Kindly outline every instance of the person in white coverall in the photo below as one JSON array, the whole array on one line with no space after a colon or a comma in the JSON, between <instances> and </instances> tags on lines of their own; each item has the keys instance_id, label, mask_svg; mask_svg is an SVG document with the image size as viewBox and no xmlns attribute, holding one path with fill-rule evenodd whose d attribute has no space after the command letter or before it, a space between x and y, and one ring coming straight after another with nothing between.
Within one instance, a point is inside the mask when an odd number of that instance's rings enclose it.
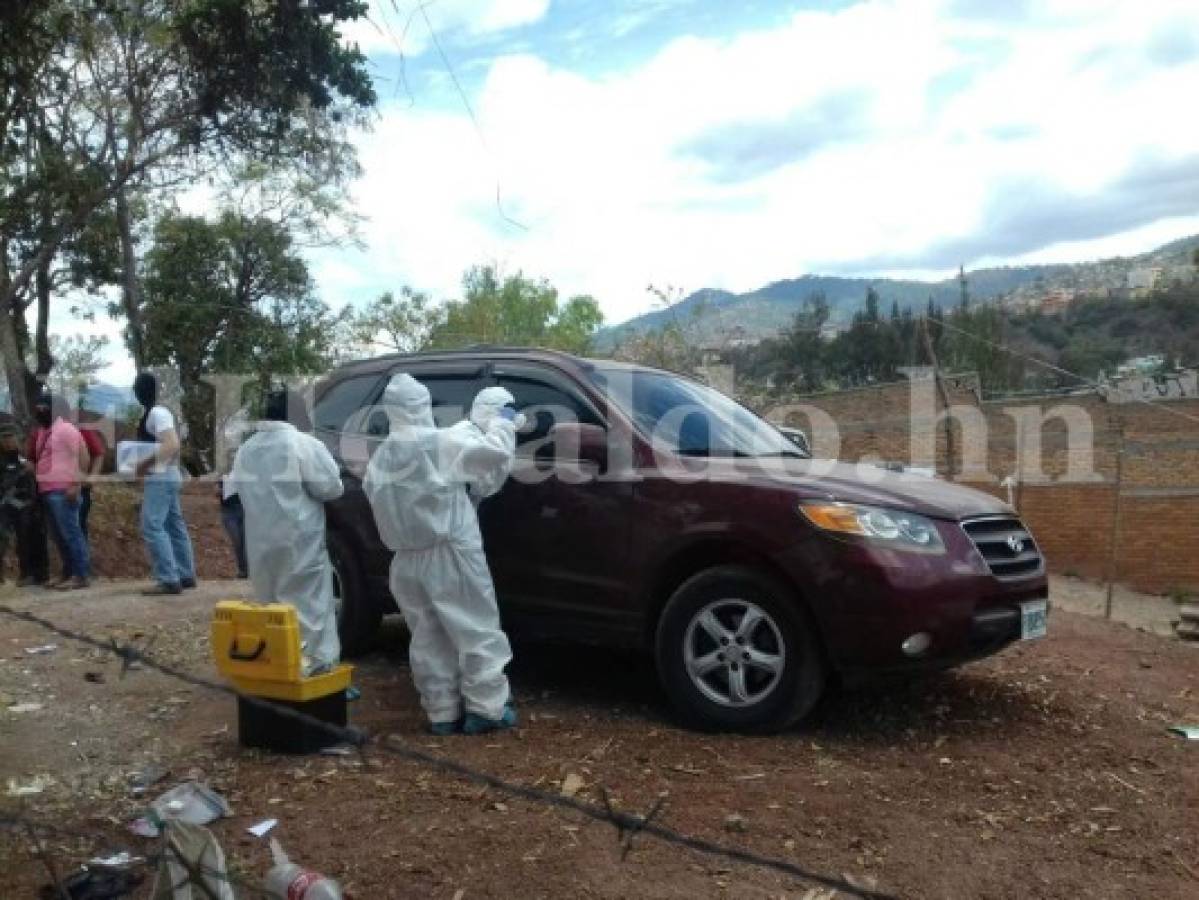
<instances>
[{"instance_id":1,"label":"person in white coverall","mask_svg":"<svg viewBox=\"0 0 1199 900\"><path fill-rule=\"evenodd\" d=\"M280 390L268 396L264 419L237 451L231 475L232 489L240 496L244 512L246 555L256 601L286 603L296 607L303 643L304 671L307 676L336 666L340 657L332 579L332 569L325 543L326 525L324 503L340 497L343 489L338 466L324 444L287 422L306 419L301 396Z\"/></svg>"},{"instance_id":2,"label":"person in white coverall","mask_svg":"<svg viewBox=\"0 0 1199 900\"><path fill-rule=\"evenodd\" d=\"M476 398L471 419L440 430L435 424L429 391L407 373L392 377L381 400L391 419L391 433L371 458L363 484L383 542L395 553L390 570L390 586L411 633L409 659L416 686L434 734L479 734L514 727L516 716L504 670L511 659L510 644L500 626L497 600L468 486L478 495L498 491L511 468L519 417L512 408L513 396L502 388L487 388Z\"/></svg>"}]
</instances>

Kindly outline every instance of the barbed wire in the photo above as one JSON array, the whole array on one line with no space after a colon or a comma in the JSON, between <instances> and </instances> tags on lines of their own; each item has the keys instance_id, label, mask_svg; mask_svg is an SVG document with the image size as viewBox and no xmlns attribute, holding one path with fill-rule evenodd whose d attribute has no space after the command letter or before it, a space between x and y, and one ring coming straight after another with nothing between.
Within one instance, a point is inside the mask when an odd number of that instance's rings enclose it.
<instances>
[{"instance_id":1,"label":"barbed wire","mask_svg":"<svg viewBox=\"0 0 1199 900\"><path fill-rule=\"evenodd\" d=\"M0 604L0 615L39 627L58 636L106 652L110 652L122 660L121 678L125 678L135 663L192 686L233 697L318 730L354 748L364 757L368 746L431 769L456 776L521 799L581 814L589 819L614 826L624 859L637 835L644 834L700 854L755 867L868 900L895 900L892 894L851 884L848 880L821 874L797 863L683 833L657 822L666 800L660 797L644 815L615 809L605 790L601 792L604 802L601 806L573 797L514 782L451 759L404 744L396 734L375 742L361 729L333 724L271 700L240 692L230 685L201 677L155 659L139 647L110 637L106 640L63 626L35 614Z\"/></svg>"}]
</instances>

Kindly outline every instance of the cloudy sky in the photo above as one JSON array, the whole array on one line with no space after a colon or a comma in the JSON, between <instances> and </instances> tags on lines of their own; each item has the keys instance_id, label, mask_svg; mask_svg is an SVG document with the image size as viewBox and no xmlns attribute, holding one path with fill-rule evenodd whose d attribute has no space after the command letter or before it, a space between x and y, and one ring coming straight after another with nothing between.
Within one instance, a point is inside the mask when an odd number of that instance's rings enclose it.
<instances>
[{"instance_id":1,"label":"cloudy sky","mask_svg":"<svg viewBox=\"0 0 1199 900\"><path fill-rule=\"evenodd\" d=\"M1141 251L1199 229L1199 120L1194 113L1199 74L1199 4L1189 0L871 0L838 3L686 0L438 0L418 6L407 0L372 0L371 22L358 22L349 35L368 53L381 100L373 129L358 141L364 176L353 189L366 247L312 254L313 272L328 303L359 302L404 285L452 298L468 265L488 261L550 279L565 294L590 293L614 323L649 309L648 284L745 290L804 273L940 276L964 265L1074 260Z\"/></svg>"}]
</instances>

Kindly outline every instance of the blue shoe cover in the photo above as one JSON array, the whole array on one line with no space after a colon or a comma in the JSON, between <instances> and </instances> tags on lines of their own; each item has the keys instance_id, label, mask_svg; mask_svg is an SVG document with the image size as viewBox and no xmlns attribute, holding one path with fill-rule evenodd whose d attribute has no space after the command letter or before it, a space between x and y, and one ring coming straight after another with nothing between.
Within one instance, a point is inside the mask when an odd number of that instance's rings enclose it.
<instances>
[{"instance_id":1,"label":"blue shoe cover","mask_svg":"<svg viewBox=\"0 0 1199 900\"><path fill-rule=\"evenodd\" d=\"M487 718L473 713L468 713L462 723L462 732L467 735L478 735L507 730L515 727L519 723L515 708L510 704L505 706L504 711L500 719L496 720Z\"/></svg>"}]
</instances>

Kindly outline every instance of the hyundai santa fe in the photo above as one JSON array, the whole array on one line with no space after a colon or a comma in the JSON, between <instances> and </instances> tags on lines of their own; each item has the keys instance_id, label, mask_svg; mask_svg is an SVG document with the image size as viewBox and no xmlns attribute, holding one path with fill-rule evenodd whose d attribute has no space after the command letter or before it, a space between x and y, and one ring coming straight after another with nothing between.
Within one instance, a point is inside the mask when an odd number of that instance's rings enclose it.
<instances>
[{"instance_id":1,"label":"hyundai santa fe","mask_svg":"<svg viewBox=\"0 0 1199 900\"><path fill-rule=\"evenodd\" d=\"M780 730L806 716L830 683L887 672L951 667L1045 633L1048 604L1044 561L1032 535L1008 505L985 493L932 478L809 458L801 447L737 402L695 380L660 370L539 350L484 349L383 357L346 364L318 386L313 416L317 436L327 443L342 467L346 493L328 506L328 546L335 569L342 645L349 654L366 647L384 614L397 609L386 584L391 554L381 542L360 484L372 451L388 435L389 417L377 404L390 376L406 371L429 388L439 426L463 419L476 392L491 384L508 388L525 417L509 482L478 511L505 628L514 634L637 648L652 653L664 690L682 718L698 728Z\"/></svg>"}]
</instances>

